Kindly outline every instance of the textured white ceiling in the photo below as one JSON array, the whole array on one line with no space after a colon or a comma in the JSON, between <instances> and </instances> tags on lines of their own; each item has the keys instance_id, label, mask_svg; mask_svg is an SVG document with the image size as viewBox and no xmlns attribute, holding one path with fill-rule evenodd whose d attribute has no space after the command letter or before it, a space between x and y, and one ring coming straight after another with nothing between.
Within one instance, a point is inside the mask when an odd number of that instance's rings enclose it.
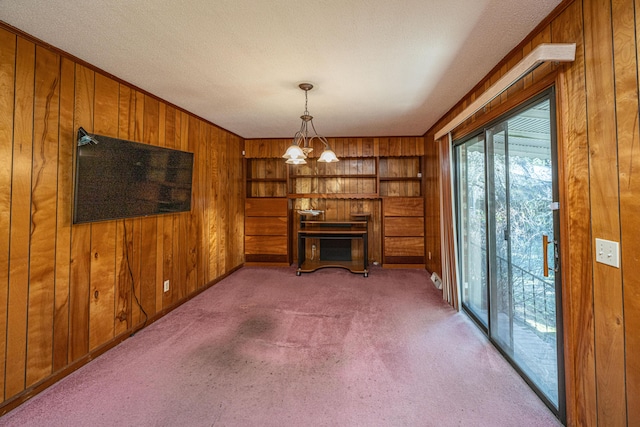
<instances>
[{"instance_id":1,"label":"textured white ceiling","mask_svg":"<svg viewBox=\"0 0 640 427\"><path fill-rule=\"evenodd\" d=\"M141 88L246 138L267 137L290 137L299 127L304 105L304 93L296 85L308 81L316 86L309 93L309 108L318 132L326 136L373 136L422 135L559 4L560 0L375 0L361 1L337 0L130 0L0 0L0 19Z\"/></svg>"}]
</instances>

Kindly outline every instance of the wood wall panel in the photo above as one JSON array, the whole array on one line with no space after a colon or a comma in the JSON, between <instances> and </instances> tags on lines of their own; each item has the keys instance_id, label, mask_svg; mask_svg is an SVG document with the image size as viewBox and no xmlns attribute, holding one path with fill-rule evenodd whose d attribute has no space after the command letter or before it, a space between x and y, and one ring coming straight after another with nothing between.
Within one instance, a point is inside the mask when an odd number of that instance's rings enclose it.
<instances>
[{"instance_id":1,"label":"wood wall panel","mask_svg":"<svg viewBox=\"0 0 640 427\"><path fill-rule=\"evenodd\" d=\"M619 170L620 236L623 272L640 271L640 239L636 236L640 226L638 215L640 211L640 183L637 172L640 167L640 158L638 154L640 146L640 135L638 129L638 91L637 68L638 55L637 34L640 30L636 29L630 17L634 15L637 7L632 0L613 0L612 5L612 25L614 32L614 59L617 138L617 157L624 160L619 162ZM616 322L615 330L624 336L617 336L616 340L621 340L620 357L617 367L625 372L615 372L611 377L624 382L617 384L618 390L626 385L626 395L627 425L640 424L640 356L640 336L637 332L640 327L640 280L637 274L627 274L623 275L624 287L620 286L620 296L623 300L621 307L615 300L616 317L612 320ZM623 405L625 395L621 396L619 405Z\"/></svg>"},{"instance_id":2,"label":"wood wall panel","mask_svg":"<svg viewBox=\"0 0 640 427\"><path fill-rule=\"evenodd\" d=\"M73 362L89 352L89 293L91 253L90 241L91 233L91 224L84 224L72 227L71 258L71 275L69 343L69 362ZM81 126L88 132L93 132L94 84L94 72L86 67L76 64L75 77L75 95L74 130Z\"/></svg>"},{"instance_id":3,"label":"wood wall panel","mask_svg":"<svg viewBox=\"0 0 640 427\"><path fill-rule=\"evenodd\" d=\"M640 168L640 137L638 131L637 97L638 87L634 87L633 76L633 58L640 58L640 26L636 25L633 29L634 41L626 31L623 47L615 44L616 51L623 50L623 61L616 63L616 74L624 72L625 82L629 85L626 92L629 96L617 96L622 104L617 107L617 111L626 111L624 122L626 136L618 145L619 158L625 160L620 163L620 210L621 232L621 261L625 268L624 272L640 272L640 240L637 236L640 229L640 220L638 214L640 210L640 176L638 172ZM640 425L640 357L636 356L640 354L640 315L640 275L631 273L624 273L624 297L626 370L628 425ZM621 26L621 18L628 17L630 12L623 10L621 14L619 7L626 7L627 2L615 2L614 6L614 28ZM640 13L640 2L634 1L636 21ZM625 63L628 69L621 70ZM635 52L629 52L629 48L635 49ZM630 25L631 19L625 20Z\"/></svg>"},{"instance_id":4,"label":"wood wall panel","mask_svg":"<svg viewBox=\"0 0 640 427\"><path fill-rule=\"evenodd\" d=\"M571 333L565 333L565 364L567 387L567 400L569 421L576 425L596 425L596 394L592 267L590 237L590 221L584 221L590 216L589 199L589 148L587 134L585 72L585 55L583 39L583 22L574 18L582 15L582 2L574 2L552 24L552 39L558 42L577 42L576 57L573 67L565 67L559 75L557 88L558 134L559 157L564 159L565 167L559 170L559 181L567 184L560 187L561 205L568 207L561 211L562 244L562 260L570 260L570 268L563 268L563 305L572 309L564 311L565 327Z\"/></svg>"},{"instance_id":5,"label":"wood wall panel","mask_svg":"<svg viewBox=\"0 0 640 427\"><path fill-rule=\"evenodd\" d=\"M198 271L197 264L198 258L199 236L200 223L201 219L199 211L200 207L200 195L199 189L196 185L192 193L192 208L190 214L186 219L188 223L187 228L188 233L187 238L188 243L187 254L187 274L186 278L187 288L187 293L191 293L198 289ZM193 117L189 117L188 122L189 123L187 151L196 153L200 132L200 121ZM193 180L197 182L199 173L199 156L194 158L193 173Z\"/></svg>"},{"instance_id":6,"label":"wood wall panel","mask_svg":"<svg viewBox=\"0 0 640 427\"><path fill-rule=\"evenodd\" d=\"M602 1L586 2L584 12L585 50L590 53L586 58L587 120L589 124L587 131L590 149L590 201L593 208L591 214L591 226L592 236L620 242L618 182L617 169L610 165L618 165L617 146L611 142L616 140L616 99L614 70L612 66L613 52L612 40L611 3ZM594 261L593 267L596 361L596 374L598 401L598 420L606 420L611 425L624 425L626 421L626 411L624 367L624 327L622 316L622 278L620 270ZM595 261L595 250L592 255ZM613 205L617 209L609 209Z\"/></svg>"},{"instance_id":7,"label":"wood wall panel","mask_svg":"<svg viewBox=\"0 0 640 427\"><path fill-rule=\"evenodd\" d=\"M439 176L440 172L438 156L438 147L433 140L433 134L429 133L425 139L425 149L424 188L423 193L425 197L425 264L428 271L437 273L441 278L442 276L440 233L440 210L439 187Z\"/></svg>"},{"instance_id":8,"label":"wood wall panel","mask_svg":"<svg viewBox=\"0 0 640 427\"><path fill-rule=\"evenodd\" d=\"M374 138L328 138L329 145L339 158L352 157L386 157L419 156L424 155L425 151L423 137L378 137ZM245 143L245 158L280 158L291 143L292 139L247 139ZM319 141L315 141L309 157L314 158L319 157L325 147Z\"/></svg>"},{"instance_id":9,"label":"wood wall panel","mask_svg":"<svg viewBox=\"0 0 640 427\"><path fill-rule=\"evenodd\" d=\"M91 359L93 353L115 344L143 325L146 317L139 308L137 299L151 321L240 266L244 255L244 192L242 158L243 140L147 94L28 38L0 24L0 242L0 352L1 414L62 372L72 370ZM80 126L88 131L129 140L194 152L193 209L190 213L72 225L73 175L77 130ZM171 280L171 291L163 294L162 283L166 277Z\"/></svg>"},{"instance_id":10,"label":"wood wall panel","mask_svg":"<svg viewBox=\"0 0 640 427\"><path fill-rule=\"evenodd\" d=\"M117 336L127 331L132 325L132 303L133 275L131 257L133 250L132 221L117 221L116 261L115 259L116 269L115 313L114 332ZM118 138L131 140L134 132L135 94L128 86L120 84L119 89L118 126Z\"/></svg>"},{"instance_id":11,"label":"wood wall panel","mask_svg":"<svg viewBox=\"0 0 640 427\"><path fill-rule=\"evenodd\" d=\"M7 167L2 169L13 172L12 179L5 188L11 190L10 209L3 212L11 212L11 238L9 242L10 257L8 267L9 278L8 287L6 342L5 391L6 396L13 395L25 389L25 373L29 272L31 220L31 195L33 136L35 53L35 45L19 38L15 50L15 93L13 139L8 141L7 147L13 146L13 158L7 156Z\"/></svg>"},{"instance_id":12,"label":"wood wall panel","mask_svg":"<svg viewBox=\"0 0 640 427\"><path fill-rule=\"evenodd\" d=\"M640 134L638 123L638 72L640 28L637 23L638 0L565 0L554 13L515 49L427 133L427 152L434 132L448 121L462 105L480 94L522 56L542 42L577 43L576 60L568 65L546 64L533 72L491 104L490 110L499 111L507 105L525 101L527 91L547 81L556 83L562 246L565 373L568 425L637 425L640 421L640 360L637 356L640 346L637 331L640 326L638 263L638 234L640 230L637 213L640 208L640 191L637 175ZM621 242L621 269L596 263L593 247L595 237ZM483 125L491 115L482 110L465 123L466 131ZM427 217L430 204L437 203L438 193L427 189ZM427 156L426 174L440 166ZM427 251L432 243L427 229Z\"/></svg>"},{"instance_id":13,"label":"wood wall panel","mask_svg":"<svg viewBox=\"0 0 640 427\"><path fill-rule=\"evenodd\" d=\"M55 216L57 195L59 76L59 56L37 45L36 52L35 87L33 133L33 164L31 184L31 244L29 262L29 282L26 383L27 387L43 379L52 372L51 362L52 358L53 303L55 268L55 242L56 220Z\"/></svg>"},{"instance_id":14,"label":"wood wall panel","mask_svg":"<svg viewBox=\"0 0 640 427\"><path fill-rule=\"evenodd\" d=\"M227 207L229 198L228 187L228 157L227 146L229 142L227 135L221 135L222 144L218 153L218 168L219 172L217 185L219 186L218 195L218 203L220 208L218 210L218 228L219 238L218 242L220 248L226 248L229 244L229 229L228 225L229 211ZM226 268L227 256L223 250L219 251L218 273L222 272Z\"/></svg>"},{"instance_id":15,"label":"wood wall panel","mask_svg":"<svg viewBox=\"0 0 640 427\"><path fill-rule=\"evenodd\" d=\"M16 37L12 34L0 28L0 91L3 95L0 99L0 354L5 354L7 342L7 321L8 309L10 236L11 230L10 212L12 208L11 201L11 194L12 171L9 166L12 160L13 152L13 116L15 97ZM5 380L4 372L6 360L0 359L0 398L4 398Z\"/></svg>"},{"instance_id":16,"label":"wood wall panel","mask_svg":"<svg viewBox=\"0 0 640 427\"><path fill-rule=\"evenodd\" d=\"M68 364L69 332L70 253L71 239L73 179L73 155L75 146L74 141L73 115L74 99L74 63L65 58L61 58L60 77L59 140L58 158L56 248L55 301L54 329L53 336L53 372L58 371ZM67 248L59 251L58 248Z\"/></svg>"},{"instance_id":17,"label":"wood wall panel","mask_svg":"<svg viewBox=\"0 0 640 427\"><path fill-rule=\"evenodd\" d=\"M115 299L115 283L116 271L113 264L116 254L116 221L111 221L92 224L91 229L90 299L89 312L89 349L93 350L114 337L115 331L114 311ZM95 99L94 112L94 132L111 137L118 137L119 84L113 80L96 73L94 83Z\"/></svg>"}]
</instances>

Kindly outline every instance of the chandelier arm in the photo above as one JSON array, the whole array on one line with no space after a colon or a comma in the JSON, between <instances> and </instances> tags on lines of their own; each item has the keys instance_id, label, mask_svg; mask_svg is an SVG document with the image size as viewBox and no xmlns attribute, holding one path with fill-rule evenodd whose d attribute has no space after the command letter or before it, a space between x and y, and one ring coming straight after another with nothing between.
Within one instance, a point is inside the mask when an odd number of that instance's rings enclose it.
<instances>
[{"instance_id":1,"label":"chandelier arm","mask_svg":"<svg viewBox=\"0 0 640 427\"><path fill-rule=\"evenodd\" d=\"M311 119L311 124L313 131L315 135L326 147L330 149L330 147L328 141L324 136L318 135L312 120Z\"/></svg>"},{"instance_id":2,"label":"chandelier arm","mask_svg":"<svg viewBox=\"0 0 640 427\"><path fill-rule=\"evenodd\" d=\"M321 140L326 147L327 149L331 149L331 148L327 139L328 138L326 138L322 136L317 137Z\"/></svg>"}]
</instances>

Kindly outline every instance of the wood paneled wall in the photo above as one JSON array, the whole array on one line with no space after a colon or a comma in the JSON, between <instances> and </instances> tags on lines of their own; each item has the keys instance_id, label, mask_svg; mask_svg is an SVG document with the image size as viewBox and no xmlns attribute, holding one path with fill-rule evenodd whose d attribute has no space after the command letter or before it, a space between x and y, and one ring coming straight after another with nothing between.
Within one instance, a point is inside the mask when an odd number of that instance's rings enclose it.
<instances>
[{"instance_id":1,"label":"wood paneled wall","mask_svg":"<svg viewBox=\"0 0 640 427\"><path fill-rule=\"evenodd\" d=\"M559 66L548 64L536 70L471 119L457 134L470 130L552 83L556 84L561 197L563 292L568 425L593 426L640 425L640 255L640 130L638 124L638 77L640 54L639 0L567 0L466 97L427 134L428 143L437 129L472 101L537 44L544 42L572 42L578 44L574 63ZM603 238L621 243L621 269L595 262L594 238ZM435 202L437 196L428 191L428 195Z\"/></svg>"},{"instance_id":2,"label":"wood paneled wall","mask_svg":"<svg viewBox=\"0 0 640 427\"><path fill-rule=\"evenodd\" d=\"M361 138L328 138L329 144L341 161L333 164L316 164L313 160L307 165L294 166L289 171L291 186L289 193L281 182L260 182L247 190L247 196L278 196L292 198L292 232L289 238L291 247L297 252L296 236L299 225L296 210L316 209L325 211L325 220L349 220L352 213L370 212L368 256L370 262L383 262L382 206L381 197L420 197L424 192L422 181L388 181L380 182L380 178L415 176L421 168L420 157L425 155L424 137L365 137ZM281 179L287 175L282 155L291 143L292 139L247 139L245 143L246 157L252 160L247 169L252 176ZM316 141L309 157L314 160L323 152L323 145ZM296 175L308 175L316 173L325 176L336 175L329 178L304 178L294 179ZM362 251L361 242L355 242L353 256L358 257ZM440 223L435 222L427 224L433 237ZM268 159L277 159L275 166ZM297 253L292 258L297 259Z\"/></svg>"},{"instance_id":3,"label":"wood paneled wall","mask_svg":"<svg viewBox=\"0 0 640 427\"><path fill-rule=\"evenodd\" d=\"M140 327L147 318L151 321L243 263L244 186L242 164L242 139L40 44L0 25L0 355L0 403L25 394L82 360L89 360L92 353L106 347ZM77 130L80 126L93 133L194 152L195 156L192 210L186 213L77 225L71 225L74 158ZM163 294L163 281L169 279L171 289ZM137 298L147 316L137 306Z\"/></svg>"},{"instance_id":4,"label":"wood paneled wall","mask_svg":"<svg viewBox=\"0 0 640 427\"><path fill-rule=\"evenodd\" d=\"M439 187L440 170L439 159L439 146L433 142L433 133L426 135L425 142L424 178L425 214L425 264L428 271L437 273L442 278L442 273L440 223L440 203L439 196L440 192Z\"/></svg>"}]
</instances>

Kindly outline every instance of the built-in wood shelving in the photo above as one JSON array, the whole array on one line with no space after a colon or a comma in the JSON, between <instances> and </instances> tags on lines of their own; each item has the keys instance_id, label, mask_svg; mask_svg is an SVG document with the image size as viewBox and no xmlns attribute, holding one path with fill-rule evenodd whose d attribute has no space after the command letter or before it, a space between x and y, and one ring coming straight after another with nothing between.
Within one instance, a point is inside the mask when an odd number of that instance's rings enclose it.
<instances>
[{"instance_id":1,"label":"built-in wood shelving","mask_svg":"<svg viewBox=\"0 0 640 427\"><path fill-rule=\"evenodd\" d=\"M305 165L287 165L281 157L291 140L263 140L245 141L246 155L246 199L269 199L268 203L287 204L288 238L288 259L297 260L297 246L295 242L298 225L298 210L317 209L327 212L325 220L350 220L353 212L370 212L368 253L370 262L376 261L390 264L421 264L424 246L417 243L424 238L424 226L418 224L420 217L408 217L404 219L386 218L388 235L385 237L383 230L385 200L400 198L423 200L423 138L350 138L330 139L330 143L340 160L336 163L321 163L316 160L323 147L315 146ZM284 219L282 212L277 215L278 219L272 218L266 230L256 228L266 218L255 218L255 206L251 214L246 214L249 225L247 236L247 261L258 262L277 262L283 259L280 221ZM361 242L353 242L353 256L362 256L364 251ZM411 224L401 233L410 235L396 236L398 224L405 221ZM412 245L408 255L395 247L396 243ZM267 242L273 242L279 249L266 250ZM387 243L386 261L383 249L385 239Z\"/></svg>"}]
</instances>

